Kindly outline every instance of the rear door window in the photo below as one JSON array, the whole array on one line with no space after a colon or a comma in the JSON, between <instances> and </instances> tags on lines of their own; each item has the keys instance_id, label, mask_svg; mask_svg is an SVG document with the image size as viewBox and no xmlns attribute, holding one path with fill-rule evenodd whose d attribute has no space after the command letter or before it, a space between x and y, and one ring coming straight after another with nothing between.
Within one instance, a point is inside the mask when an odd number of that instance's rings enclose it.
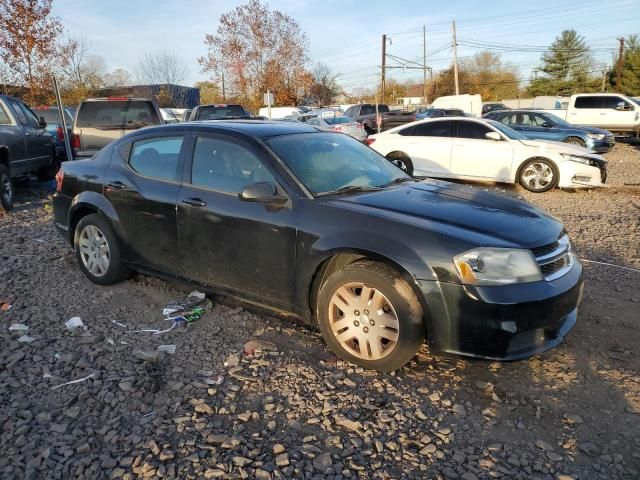
<instances>
[{"instance_id":1,"label":"rear door window","mask_svg":"<svg viewBox=\"0 0 640 480\"><path fill-rule=\"evenodd\" d=\"M11 121L8 114L5 110L2 104L0 104L0 125L4 125L11 124Z\"/></svg>"},{"instance_id":2,"label":"rear door window","mask_svg":"<svg viewBox=\"0 0 640 480\"><path fill-rule=\"evenodd\" d=\"M210 120L234 117L240 117L247 116L247 113L241 105L211 105L209 106L204 106L197 109L197 116L193 120Z\"/></svg>"},{"instance_id":3,"label":"rear door window","mask_svg":"<svg viewBox=\"0 0 640 480\"><path fill-rule=\"evenodd\" d=\"M184 138L181 136L170 136L172 137L149 138L133 142L129 159L129 164L132 169L144 176L167 180L175 181L179 179L179 174L178 170L180 154Z\"/></svg>"},{"instance_id":4,"label":"rear door window","mask_svg":"<svg viewBox=\"0 0 640 480\"><path fill-rule=\"evenodd\" d=\"M575 108L580 109L589 109L602 108L602 102L603 96L578 96L575 101Z\"/></svg>"},{"instance_id":5,"label":"rear door window","mask_svg":"<svg viewBox=\"0 0 640 480\"><path fill-rule=\"evenodd\" d=\"M241 192L246 185L259 182L269 182L276 183L273 177L267 170L254 153L242 145L218 138L206 137L198 137L194 149L192 165L191 182L194 186L205 187L216 191L235 195Z\"/></svg>"},{"instance_id":6,"label":"rear door window","mask_svg":"<svg viewBox=\"0 0 640 480\"><path fill-rule=\"evenodd\" d=\"M148 101L139 101L121 100L113 101L91 101L85 102L81 105L77 115L76 126L80 128L140 128L149 125L157 125L161 123L158 115L152 103Z\"/></svg>"},{"instance_id":7,"label":"rear door window","mask_svg":"<svg viewBox=\"0 0 640 480\"><path fill-rule=\"evenodd\" d=\"M457 136L458 138L477 139L487 140L486 133L494 131L489 128L481 123L470 121L458 121Z\"/></svg>"},{"instance_id":8,"label":"rear door window","mask_svg":"<svg viewBox=\"0 0 640 480\"><path fill-rule=\"evenodd\" d=\"M451 129L452 121L446 120L448 121L441 121L427 122L415 125L409 135L412 136L439 137L450 137L450 133Z\"/></svg>"}]
</instances>

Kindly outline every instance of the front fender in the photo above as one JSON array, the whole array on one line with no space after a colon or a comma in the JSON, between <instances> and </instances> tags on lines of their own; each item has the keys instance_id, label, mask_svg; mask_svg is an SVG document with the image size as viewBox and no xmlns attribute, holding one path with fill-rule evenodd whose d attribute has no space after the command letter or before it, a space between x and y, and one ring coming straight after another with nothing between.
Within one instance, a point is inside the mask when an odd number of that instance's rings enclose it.
<instances>
[{"instance_id":1,"label":"front fender","mask_svg":"<svg viewBox=\"0 0 640 480\"><path fill-rule=\"evenodd\" d=\"M374 233L367 231L352 230L348 232L341 232L325 236L320 239L307 238L302 240L299 247L297 271L296 277L304 280L296 283L295 302L305 317L310 318L309 294L317 271L325 261L339 254L353 254L379 260L393 265L410 279L419 292L418 280L431 281L437 280L436 273L426 262L415 253L411 247L400 238L383 233Z\"/></svg>"}]
</instances>

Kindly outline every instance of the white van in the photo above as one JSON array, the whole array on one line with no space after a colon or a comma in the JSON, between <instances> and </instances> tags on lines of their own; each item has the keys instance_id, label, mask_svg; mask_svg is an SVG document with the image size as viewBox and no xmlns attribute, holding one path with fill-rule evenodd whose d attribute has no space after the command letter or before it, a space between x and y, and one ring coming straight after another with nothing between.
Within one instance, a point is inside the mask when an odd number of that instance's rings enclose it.
<instances>
[{"instance_id":1,"label":"white van","mask_svg":"<svg viewBox=\"0 0 640 480\"><path fill-rule=\"evenodd\" d=\"M433 108L455 109L459 109L466 113L468 113L480 117L482 114L482 100L480 94L464 94L460 95L443 96L435 99L431 106Z\"/></svg>"},{"instance_id":2,"label":"white van","mask_svg":"<svg viewBox=\"0 0 640 480\"><path fill-rule=\"evenodd\" d=\"M299 116L305 113L301 108L291 106L289 107L271 107L271 120L288 118ZM259 111L259 115L269 118L269 107L262 107Z\"/></svg>"}]
</instances>

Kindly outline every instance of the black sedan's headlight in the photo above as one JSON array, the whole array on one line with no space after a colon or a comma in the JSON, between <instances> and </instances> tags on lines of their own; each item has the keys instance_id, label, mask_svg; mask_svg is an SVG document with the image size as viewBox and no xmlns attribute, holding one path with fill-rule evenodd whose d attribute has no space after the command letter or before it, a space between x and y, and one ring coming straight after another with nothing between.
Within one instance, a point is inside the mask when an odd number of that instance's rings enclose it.
<instances>
[{"instance_id":1,"label":"black sedan's headlight","mask_svg":"<svg viewBox=\"0 0 640 480\"><path fill-rule=\"evenodd\" d=\"M458 275L464 284L491 286L531 282L543 280L543 276L535 259L529 250L517 249L481 247L468 251L457 256L453 259Z\"/></svg>"}]
</instances>

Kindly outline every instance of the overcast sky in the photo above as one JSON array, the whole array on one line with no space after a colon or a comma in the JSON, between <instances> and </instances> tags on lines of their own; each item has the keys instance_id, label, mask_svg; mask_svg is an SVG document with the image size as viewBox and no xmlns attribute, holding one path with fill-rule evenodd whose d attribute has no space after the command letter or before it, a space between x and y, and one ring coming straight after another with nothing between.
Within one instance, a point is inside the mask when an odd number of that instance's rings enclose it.
<instances>
[{"instance_id":1,"label":"overcast sky","mask_svg":"<svg viewBox=\"0 0 640 480\"><path fill-rule=\"evenodd\" d=\"M373 85L379 77L381 35L386 32L391 40L387 53L413 61L422 62L422 24L427 26L427 62L435 71L447 67L451 60L451 21L456 20L459 43L491 43L491 48L502 53L502 57L518 67L526 80L539 61L541 47L546 46L564 29L573 28L586 37L593 49L593 55L600 64L611 64L618 36L640 32L640 0L597 0L573 1L541 0L534 2L456 0L451 2L419 0L269 0L269 5L290 15L298 22L309 38L311 60L326 63L338 74L340 83L348 90L360 86L367 87ZM76 0L55 0L53 12L61 18L69 34L74 37L85 36L90 41L93 53L104 57L110 70L121 67L134 73L136 64L145 52L173 51L184 57L189 69L186 85L205 79L195 58L206 54L204 39L206 33L215 33L220 15L245 2L233 0L216 1L196 0L169 1L161 0L115 0L95 2ZM421 71L398 71L390 75L398 79L414 78L421 79ZM472 55L481 48L462 45L457 49L460 57Z\"/></svg>"}]
</instances>

